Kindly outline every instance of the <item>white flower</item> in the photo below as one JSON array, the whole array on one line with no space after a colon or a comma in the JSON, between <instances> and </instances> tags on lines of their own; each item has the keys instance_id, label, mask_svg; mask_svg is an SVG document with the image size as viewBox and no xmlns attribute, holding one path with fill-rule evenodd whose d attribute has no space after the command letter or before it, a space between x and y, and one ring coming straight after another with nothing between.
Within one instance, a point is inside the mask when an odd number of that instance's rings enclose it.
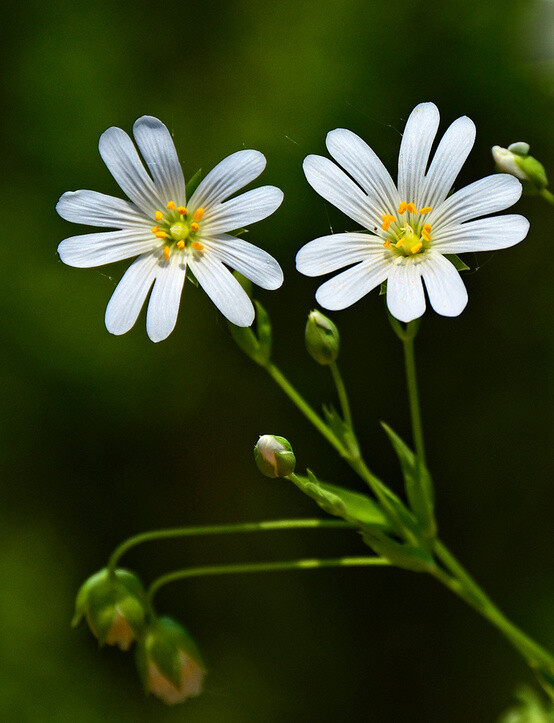
<instances>
[{"instance_id":1,"label":"white flower","mask_svg":"<svg viewBox=\"0 0 554 723\"><path fill-rule=\"evenodd\" d=\"M147 315L147 333L152 341L161 341L169 335L175 326L185 277L189 269L220 311L237 326L248 326L253 322L255 313L249 297L226 266L237 270L262 288L276 290L283 282L283 273L277 261L267 253L244 240L228 233L265 218L277 209L283 198L282 190L271 186L260 187L228 200L231 195L260 175L267 163L263 154L254 150L238 151L220 162L201 182L190 198L186 199L184 177L170 133L162 122L150 116L143 116L136 121L133 129L135 140L151 175L147 173L130 137L120 128L111 127L100 136L99 151L109 170L130 201L87 190L64 193L57 205L57 211L65 219L76 223L118 229L110 231L76 236L63 240L57 249L62 261L72 266L91 267L139 256L123 276L108 305L105 318L107 329L117 335L127 332L134 324L152 286Z\"/></svg>"},{"instance_id":2,"label":"white flower","mask_svg":"<svg viewBox=\"0 0 554 723\"><path fill-rule=\"evenodd\" d=\"M519 199L522 189L520 182L512 175L496 174L479 180L449 196L449 192L474 143L476 127L467 116L458 119L445 131L427 171L429 155L439 123L439 111L433 103L423 103L414 109L407 122L400 148L397 188L385 167L370 147L354 133L339 128L328 133L326 142L329 152L345 171L324 157L309 155L304 162L304 170L308 181L319 194L361 225L366 231L333 234L310 241L296 255L297 270L309 276L318 276L355 264L319 287L316 297L321 306L333 310L345 309L386 280L388 308L392 315L403 322L408 322L423 315L426 306L422 278L431 304L437 313L447 316L458 316L467 304L467 292L458 272L444 254L492 250L509 247L524 239L529 229L529 222L519 214L479 218L509 207Z\"/></svg>"}]
</instances>

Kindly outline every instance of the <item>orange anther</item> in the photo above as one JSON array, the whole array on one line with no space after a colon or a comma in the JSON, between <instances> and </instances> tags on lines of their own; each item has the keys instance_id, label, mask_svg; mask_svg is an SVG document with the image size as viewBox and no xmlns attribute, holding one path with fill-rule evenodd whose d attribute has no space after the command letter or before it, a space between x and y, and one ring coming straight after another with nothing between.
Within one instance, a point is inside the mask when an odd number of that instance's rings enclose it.
<instances>
[{"instance_id":1,"label":"orange anther","mask_svg":"<svg viewBox=\"0 0 554 723\"><path fill-rule=\"evenodd\" d=\"M404 245L404 241L403 239L399 239L399 240L395 245L396 248L399 248Z\"/></svg>"},{"instance_id":2,"label":"orange anther","mask_svg":"<svg viewBox=\"0 0 554 723\"><path fill-rule=\"evenodd\" d=\"M195 232L199 230L199 226L198 223L194 222L192 224L191 222L190 229L191 231Z\"/></svg>"},{"instance_id":3,"label":"orange anther","mask_svg":"<svg viewBox=\"0 0 554 723\"><path fill-rule=\"evenodd\" d=\"M163 255L165 259L169 259L170 255L170 247L167 245L166 245L163 250Z\"/></svg>"},{"instance_id":4,"label":"orange anther","mask_svg":"<svg viewBox=\"0 0 554 723\"><path fill-rule=\"evenodd\" d=\"M204 245L198 242L192 242L191 245L191 247L198 251L201 251L205 249Z\"/></svg>"},{"instance_id":5,"label":"orange anther","mask_svg":"<svg viewBox=\"0 0 554 723\"><path fill-rule=\"evenodd\" d=\"M204 215L204 210L203 208L199 208L197 209L196 209L193 215L193 220L195 221L201 221Z\"/></svg>"},{"instance_id":6,"label":"orange anther","mask_svg":"<svg viewBox=\"0 0 554 723\"><path fill-rule=\"evenodd\" d=\"M408 205L406 202L401 202L398 208L398 213L402 215L403 214L405 213Z\"/></svg>"},{"instance_id":7,"label":"orange anther","mask_svg":"<svg viewBox=\"0 0 554 723\"><path fill-rule=\"evenodd\" d=\"M158 226L154 226L151 228L151 232L154 233L158 232L159 231L159 227Z\"/></svg>"},{"instance_id":8,"label":"orange anther","mask_svg":"<svg viewBox=\"0 0 554 723\"><path fill-rule=\"evenodd\" d=\"M187 208L183 206L179 206L176 210L180 215L184 216L188 214L188 212Z\"/></svg>"},{"instance_id":9,"label":"orange anther","mask_svg":"<svg viewBox=\"0 0 554 723\"><path fill-rule=\"evenodd\" d=\"M427 207L429 206L422 208L419 210L419 214L424 214L429 213L432 209L432 207Z\"/></svg>"},{"instance_id":10,"label":"orange anther","mask_svg":"<svg viewBox=\"0 0 554 723\"><path fill-rule=\"evenodd\" d=\"M174 201L169 201L171 202L168 202L166 207L167 207L168 210L174 210L176 206L176 205Z\"/></svg>"},{"instance_id":11,"label":"orange anther","mask_svg":"<svg viewBox=\"0 0 554 723\"><path fill-rule=\"evenodd\" d=\"M423 231L430 233L432 229L432 226L429 224L425 224L423 227Z\"/></svg>"},{"instance_id":12,"label":"orange anther","mask_svg":"<svg viewBox=\"0 0 554 723\"><path fill-rule=\"evenodd\" d=\"M155 234L156 237L161 239L166 238L167 234L163 231L159 231L155 232Z\"/></svg>"},{"instance_id":13,"label":"orange anther","mask_svg":"<svg viewBox=\"0 0 554 723\"><path fill-rule=\"evenodd\" d=\"M385 214L381 216L382 220L383 220L382 229L386 231L388 230L390 226L396 219L393 215L387 214Z\"/></svg>"},{"instance_id":14,"label":"orange anther","mask_svg":"<svg viewBox=\"0 0 554 723\"><path fill-rule=\"evenodd\" d=\"M418 253L421 249L423 246L424 245L420 242L416 244L411 248L411 253L414 254Z\"/></svg>"},{"instance_id":15,"label":"orange anther","mask_svg":"<svg viewBox=\"0 0 554 723\"><path fill-rule=\"evenodd\" d=\"M163 218L163 213L160 211L156 211L155 214L155 218L157 221L161 221Z\"/></svg>"},{"instance_id":16,"label":"orange anther","mask_svg":"<svg viewBox=\"0 0 554 723\"><path fill-rule=\"evenodd\" d=\"M392 250L392 246L390 240L391 239L387 239L383 244L386 249L391 250Z\"/></svg>"},{"instance_id":17,"label":"orange anther","mask_svg":"<svg viewBox=\"0 0 554 723\"><path fill-rule=\"evenodd\" d=\"M181 240L179 242L178 240L177 246L179 250L183 250L185 247L185 241Z\"/></svg>"},{"instance_id":18,"label":"orange anther","mask_svg":"<svg viewBox=\"0 0 554 723\"><path fill-rule=\"evenodd\" d=\"M418 212L414 203L411 202L407 204L406 209L409 212L415 214Z\"/></svg>"}]
</instances>

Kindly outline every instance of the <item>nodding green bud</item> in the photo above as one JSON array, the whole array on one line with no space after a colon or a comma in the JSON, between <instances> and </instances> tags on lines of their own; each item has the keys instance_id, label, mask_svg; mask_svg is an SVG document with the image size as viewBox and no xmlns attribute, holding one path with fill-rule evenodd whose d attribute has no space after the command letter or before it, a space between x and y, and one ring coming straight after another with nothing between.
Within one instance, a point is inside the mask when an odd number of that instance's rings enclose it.
<instances>
[{"instance_id":1,"label":"nodding green bud","mask_svg":"<svg viewBox=\"0 0 554 723\"><path fill-rule=\"evenodd\" d=\"M259 439L254 449L254 455L256 463L260 471L265 475L272 478L281 477L285 477L293 473L296 465L296 459L290 444L285 438L274 435L262 435Z\"/></svg>"},{"instance_id":2,"label":"nodding green bud","mask_svg":"<svg viewBox=\"0 0 554 723\"><path fill-rule=\"evenodd\" d=\"M145 626L146 611L145 594L142 584L138 577L129 571L122 569L116 569L112 576L106 567L93 575L81 586L76 599L76 606L72 626L77 626L84 615L89 627L101 645L117 645L122 650L128 650L134 641L142 632Z\"/></svg>"},{"instance_id":3,"label":"nodding green bud","mask_svg":"<svg viewBox=\"0 0 554 723\"><path fill-rule=\"evenodd\" d=\"M184 702L187 698L198 696L201 692L206 671L197 647L185 629L171 618L165 617L155 620L147 629L137 645L136 650L137 667L146 692L152 693L168 705Z\"/></svg>"},{"instance_id":4,"label":"nodding green bud","mask_svg":"<svg viewBox=\"0 0 554 723\"><path fill-rule=\"evenodd\" d=\"M492 154L497 167L500 171L512 174L521 180L530 184L540 191L548 185L548 181L545 169L542 164L533 157L528 155L529 149L529 144L522 142L518 142L510 145L507 149L496 145L492 149Z\"/></svg>"},{"instance_id":5,"label":"nodding green bud","mask_svg":"<svg viewBox=\"0 0 554 723\"><path fill-rule=\"evenodd\" d=\"M319 311L313 310L309 315L305 330L305 339L306 349L314 360L322 365L328 365L334 363L338 357L340 344L340 338L338 330L335 324L327 317Z\"/></svg>"}]
</instances>

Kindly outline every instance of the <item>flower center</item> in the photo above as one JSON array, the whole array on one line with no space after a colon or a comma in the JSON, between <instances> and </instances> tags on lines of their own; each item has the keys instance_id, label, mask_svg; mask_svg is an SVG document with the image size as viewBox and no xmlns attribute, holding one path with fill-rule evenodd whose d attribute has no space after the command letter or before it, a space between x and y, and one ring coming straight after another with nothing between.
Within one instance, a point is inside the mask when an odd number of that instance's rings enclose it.
<instances>
[{"instance_id":1,"label":"flower center","mask_svg":"<svg viewBox=\"0 0 554 723\"><path fill-rule=\"evenodd\" d=\"M204 245L197 240L200 235L200 223L204 215L204 208L198 208L191 215L186 207L176 206L175 202L171 201L167 204L167 212L156 210L155 215L156 224L151 229L152 233L158 238L163 246L163 257L168 260L173 250L184 251L187 247L199 252L204 249Z\"/></svg>"},{"instance_id":2,"label":"flower center","mask_svg":"<svg viewBox=\"0 0 554 723\"><path fill-rule=\"evenodd\" d=\"M395 256L408 257L425 252L430 245L432 226L424 223L421 217L430 212L433 208L425 207L418 210L413 202L402 202L397 209L398 216L391 214L382 214L382 229L390 233L383 245L388 250ZM404 219L400 218L405 215Z\"/></svg>"}]
</instances>

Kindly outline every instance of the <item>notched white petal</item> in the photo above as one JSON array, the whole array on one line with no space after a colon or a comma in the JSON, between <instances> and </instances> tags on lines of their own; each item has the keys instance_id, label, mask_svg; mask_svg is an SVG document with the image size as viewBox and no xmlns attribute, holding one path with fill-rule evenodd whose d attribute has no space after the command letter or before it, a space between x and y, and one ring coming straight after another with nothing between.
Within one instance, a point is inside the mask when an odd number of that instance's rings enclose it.
<instances>
[{"instance_id":1,"label":"notched white petal","mask_svg":"<svg viewBox=\"0 0 554 723\"><path fill-rule=\"evenodd\" d=\"M425 261L421 264L422 274L431 305L436 312L444 316L453 317L458 316L464 309L468 301L467 291L460 275L451 262L440 254L431 252L427 254Z\"/></svg>"},{"instance_id":2,"label":"notched white petal","mask_svg":"<svg viewBox=\"0 0 554 723\"><path fill-rule=\"evenodd\" d=\"M499 216L486 218L468 222L454 226L450 226L446 229L437 233L433 241L433 249L442 253L457 253L499 250L513 246L522 241L527 236L530 226L529 222L525 217L515 214L507 214Z\"/></svg>"},{"instance_id":3,"label":"notched white petal","mask_svg":"<svg viewBox=\"0 0 554 723\"><path fill-rule=\"evenodd\" d=\"M124 334L133 327L155 278L158 261L157 255L150 253L141 256L129 267L116 288L106 308L105 321L106 327L111 334L118 335Z\"/></svg>"},{"instance_id":4,"label":"notched white petal","mask_svg":"<svg viewBox=\"0 0 554 723\"><path fill-rule=\"evenodd\" d=\"M390 271L390 264L386 261L384 252L363 261L355 266L339 274L319 287L316 293L316 299L321 306L330 310L342 310L355 303L386 279Z\"/></svg>"},{"instance_id":5,"label":"notched white petal","mask_svg":"<svg viewBox=\"0 0 554 723\"><path fill-rule=\"evenodd\" d=\"M178 315L182 291L186 275L186 264L183 255L179 253L173 253L168 260L163 259L158 262L156 273L156 278L152 292L149 299L146 323L147 333L152 342L159 342L167 338L175 327Z\"/></svg>"},{"instance_id":6,"label":"notched white petal","mask_svg":"<svg viewBox=\"0 0 554 723\"><path fill-rule=\"evenodd\" d=\"M428 102L417 105L410 115L406 124L401 143L398 166L398 188L401 200L409 203L414 202L418 207L422 205L422 191L426 169L433 141L437 132L440 118L438 109L433 103Z\"/></svg>"},{"instance_id":7,"label":"notched white petal","mask_svg":"<svg viewBox=\"0 0 554 723\"><path fill-rule=\"evenodd\" d=\"M343 233L327 235L313 240L304 245L298 252L296 256L296 267L299 272L307 276L317 276L332 272L367 258L373 253L383 253L383 243L381 239L367 234L352 232Z\"/></svg>"},{"instance_id":8,"label":"notched white petal","mask_svg":"<svg viewBox=\"0 0 554 723\"><path fill-rule=\"evenodd\" d=\"M91 190L78 190L64 193L60 198L56 207L57 213L66 220L75 223L100 227L125 228L145 227L149 219L135 206L128 201Z\"/></svg>"},{"instance_id":9,"label":"notched white petal","mask_svg":"<svg viewBox=\"0 0 554 723\"><path fill-rule=\"evenodd\" d=\"M261 174L266 165L266 160L262 152L250 149L236 152L227 157L212 169L201 182L189 201L190 207L194 209L201 207L208 207L223 201L255 179Z\"/></svg>"},{"instance_id":10,"label":"notched white petal","mask_svg":"<svg viewBox=\"0 0 554 723\"><path fill-rule=\"evenodd\" d=\"M70 266L84 268L95 267L133 257L151 250L156 245L152 235L142 229L132 230L125 230L86 234L67 238L60 243L57 250L62 261Z\"/></svg>"},{"instance_id":11,"label":"notched white petal","mask_svg":"<svg viewBox=\"0 0 554 723\"><path fill-rule=\"evenodd\" d=\"M186 205L185 184L182 170L171 134L165 125L157 118L150 116L143 116L134 123L133 130L135 139L149 171L152 176L160 197L167 202L172 200L178 205Z\"/></svg>"},{"instance_id":12,"label":"notched white petal","mask_svg":"<svg viewBox=\"0 0 554 723\"><path fill-rule=\"evenodd\" d=\"M278 262L267 252L240 238L227 235L222 235L215 238L203 239L203 243L211 252L213 256L240 273L262 288L269 290L275 290L283 284L283 272Z\"/></svg>"},{"instance_id":13,"label":"notched white petal","mask_svg":"<svg viewBox=\"0 0 554 723\"><path fill-rule=\"evenodd\" d=\"M280 205L283 199L283 192L278 188L271 186L264 186L247 192L237 197L218 205L206 208L202 227L202 231L209 236L217 235L239 229L266 218L274 212Z\"/></svg>"},{"instance_id":14,"label":"notched white petal","mask_svg":"<svg viewBox=\"0 0 554 723\"><path fill-rule=\"evenodd\" d=\"M407 323L423 315L426 307L425 299L421 277L421 264L410 258L400 263L391 264L391 271L387 283L387 305L390 312L395 318L403 322Z\"/></svg>"}]
</instances>

